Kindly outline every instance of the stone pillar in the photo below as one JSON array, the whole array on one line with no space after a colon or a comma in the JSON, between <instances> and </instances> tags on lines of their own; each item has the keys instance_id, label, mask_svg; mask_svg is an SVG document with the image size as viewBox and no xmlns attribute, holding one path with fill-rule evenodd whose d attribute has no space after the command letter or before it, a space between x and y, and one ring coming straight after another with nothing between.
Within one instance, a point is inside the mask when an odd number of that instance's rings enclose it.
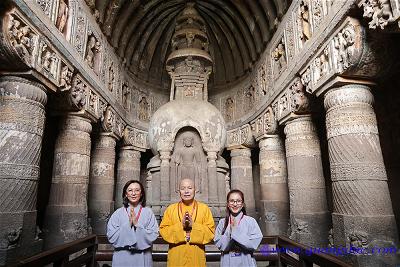
<instances>
[{"instance_id":1,"label":"stone pillar","mask_svg":"<svg viewBox=\"0 0 400 267\"><path fill-rule=\"evenodd\" d=\"M320 145L316 130L310 115L304 115L296 118L286 123L284 131L286 135L286 151L288 174L288 183L290 203L290 213L291 233L290 238L300 243L315 247L326 247L330 222L330 216L327 206L326 192L321 157Z\"/></svg>"},{"instance_id":2,"label":"stone pillar","mask_svg":"<svg viewBox=\"0 0 400 267\"><path fill-rule=\"evenodd\" d=\"M114 176L115 154L116 139L108 133L101 133L94 147L91 159L90 168L89 193L89 216L93 234L106 234L106 227L108 219L114 210Z\"/></svg>"},{"instance_id":3,"label":"stone pillar","mask_svg":"<svg viewBox=\"0 0 400 267\"><path fill-rule=\"evenodd\" d=\"M287 170L284 146L279 136L277 135L265 135L265 137L259 141L260 152L259 154L260 174L261 196L261 222L262 230L264 235L287 235L289 219L289 200L287 180Z\"/></svg>"},{"instance_id":4,"label":"stone pillar","mask_svg":"<svg viewBox=\"0 0 400 267\"><path fill-rule=\"evenodd\" d=\"M9 265L17 259L26 257L40 252L42 243L36 235L36 206L40 157L45 118L45 106L47 99L46 90L41 84L25 79L12 76L2 76L0 82L0 199L0 266Z\"/></svg>"},{"instance_id":5,"label":"stone pillar","mask_svg":"<svg viewBox=\"0 0 400 267\"><path fill-rule=\"evenodd\" d=\"M135 150L132 146L125 146L120 148L117 170L117 175L115 191L115 210L123 206L122 200L122 195L123 187L127 181L132 180L140 180L140 161L141 155L140 151Z\"/></svg>"},{"instance_id":6,"label":"stone pillar","mask_svg":"<svg viewBox=\"0 0 400 267\"><path fill-rule=\"evenodd\" d=\"M170 168L170 160L171 156L170 155L170 151L160 151L160 158L161 162L160 171L160 184L161 188L160 192L161 192L160 200L163 201L170 201L171 195L171 190L175 190L175 187L170 187L170 174L169 176Z\"/></svg>"},{"instance_id":7,"label":"stone pillar","mask_svg":"<svg viewBox=\"0 0 400 267\"><path fill-rule=\"evenodd\" d=\"M47 207L44 230L45 238L45 248L49 249L61 244L72 241L85 236L91 231L88 225L88 208L87 204L89 175L91 144L90 133L92 129L90 121L84 118L72 115L68 115L60 120L60 132L56 141L54 158L52 184L51 186L49 202Z\"/></svg>"},{"instance_id":8,"label":"stone pillar","mask_svg":"<svg viewBox=\"0 0 400 267\"><path fill-rule=\"evenodd\" d=\"M254 187L252 173L251 150L248 148L240 148L231 150L231 189L239 189L244 193L247 213L252 217L256 217L255 206Z\"/></svg>"},{"instance_id":9,"label":"stone pillar","mask_svg":"<svg viewBox=\"0 0 400 267\"><path fill-rule=\"evenodd\" d=\"M208 152L207 155L207 167L208 187L208 198L209 202L217 202L218 200L218 191L217 170L217 166L216 162L217 158L217 152Z\"/></svg>"},{"instance_id":10,"label":"stone pillar","mask_svg":"<svg viewBox=\"0 0 400 267\"><path fill-rule=\"evenodd\" d=\"M324 97L324 104L327 112L326 117L326 122L333 195L333 237L335 246L372 247L387 247L394 246L398 243L397 230L387 183L387 177L381 150L375 113L372 106L373 102L373 96L368 87L354 84L329 90ZM375 253L371 256L360 256L352 258L357 266L394 266L394 253L389 254L385 257L379 257L379 253Z\"/></svg>"}]
</instances>

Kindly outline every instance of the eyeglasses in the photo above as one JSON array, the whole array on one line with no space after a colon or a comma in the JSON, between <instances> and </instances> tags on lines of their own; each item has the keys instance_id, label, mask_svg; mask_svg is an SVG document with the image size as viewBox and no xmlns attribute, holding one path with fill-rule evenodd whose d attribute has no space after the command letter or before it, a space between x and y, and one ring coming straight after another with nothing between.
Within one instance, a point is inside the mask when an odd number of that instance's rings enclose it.
<instances>
[{"instance_id":1,"label":"eyeglasses","mask_svg":"<svg viewBox=\"0 0 400 267\"><path fill-rule=\"evenodd\" d=\"M235 203L239 205L243 204L243 200L235 200L231 199L227 202L229 202L229 204L234 204Z\"/></svg>"}]
</instances>

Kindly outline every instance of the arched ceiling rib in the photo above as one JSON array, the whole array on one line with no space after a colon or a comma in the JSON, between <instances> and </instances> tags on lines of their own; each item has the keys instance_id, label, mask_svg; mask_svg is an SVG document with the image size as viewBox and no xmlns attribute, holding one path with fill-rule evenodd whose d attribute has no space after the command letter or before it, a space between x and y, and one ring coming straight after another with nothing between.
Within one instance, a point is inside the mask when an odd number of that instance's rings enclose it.
<instances>
[{"instance_id":1,"label":"arched ceiling rib","mask_svg":"<svg viewBox=\"0 0 400 267\"><path fill-rule=\"evenodd\" d=\"M188 0L96 0L96 8L98 12L100 26L119 56L125 59L128 69L137 77L158 86L162 86L168 76L165 70L165 63L170 51L171 38L175 28L175 19L185 6ZM246 74L260 55L271 38L281 16L282 16L292 0L196 0L195 7L205 21L210 43L210 53L214 62L213 73L210 81L219 86L232 82Z\"/></svg>"}]
</instances>

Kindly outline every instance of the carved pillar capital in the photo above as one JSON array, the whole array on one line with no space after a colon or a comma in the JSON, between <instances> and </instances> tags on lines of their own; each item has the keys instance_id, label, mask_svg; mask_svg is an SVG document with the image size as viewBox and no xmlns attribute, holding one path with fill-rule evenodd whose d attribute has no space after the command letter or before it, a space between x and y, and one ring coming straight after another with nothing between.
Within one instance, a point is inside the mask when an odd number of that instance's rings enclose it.
<instances>
[{"instance_id":1,"label":"carved pillar capital","mask_svg":"<svg viewBox=\"0 0 400 267\"><path fill-rule=\"evenodd\" d=\"M11 97L16 97L20 98L27 99L37 102L44 106L47 102L47 96L46 92L47 92L46 88L40 83L32 80L20 77L9 75L4 76L0 77L0 81L1 85L0 90L0 96L4 98Z\"/></svg>"},{"instance_id":2,"label":"carved pillar capital","mask_svg":"<svg viewBox=\"0 0 400 267\"><path fill-rule=\"evenodd\" d=\"M232 158L233 157L251 157L251 149L249 148L234 148L236 149L232 149L230 154Z\"/></svg>"}]
</instances>

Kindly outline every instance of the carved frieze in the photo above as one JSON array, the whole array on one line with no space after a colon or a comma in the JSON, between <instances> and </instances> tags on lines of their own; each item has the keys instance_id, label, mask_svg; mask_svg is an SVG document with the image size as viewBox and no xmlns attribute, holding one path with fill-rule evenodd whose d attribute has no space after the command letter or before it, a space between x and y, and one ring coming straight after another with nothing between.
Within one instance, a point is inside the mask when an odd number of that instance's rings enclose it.
<instances>
[{"instance_id":1,"label":"carved frieze","mask_svg":"<svg viewBox=\"0 0 400 267\"><path fill-rule=\"evenodd\" d=\"M124 108L128 111L130 111L131 107L131 90L129 86L128 82L123 82L122 85L122 104Z\"/></svg>"},{"instance_id":2,"label":"carved frieze","mask_svg":"<svg viewBox=\"0 0 400 267\"><path fill-rule=\"evenodd\" d=\"M254 139L252 133L250 124L246 124L238 128L228 131L227 132L227 141L226 146L228 149L232 149L240 147L249 147L254 145Z\"/></svg>"},{"instance_id":3,"label":"carved frieze","mask_svg":"<svg viewBox=\"0 0 400 267\"><path fill-rule=\"evenodd\" d=\"M138 104L138 119L142 121L149 121L150 117L150 105L148 101L147 96L141 96L141 97Z\"/></svg>"},{"instance_id":4,"label":"carved frieze","mask_svg":"<svg viewBox=\"0 0 400 267\"><path fill-rule=\"evenodd\" d=\"M73 16L75 19L75 23L74 21L75 26L74 28L73 43L75 48L80 55L84 56L85 44L87 33L86 35L87 27L87 20L85 16L84 12L81 7L79 7L75 10L74 11Z\"/></svg>"},{"instance_id":5,"label":"carved frieze","mask_svg":"<svg viewBox=\"0 0 400 267\"><path fill-rule=\"evenodd\" d=\"M251 122L251 127L252 133L254 137L257 141L263 137L265 135L267 135L276 134L278 123L275 117L273 110L271 106L269 106L264 113L263 113L256 119Z\"/></svg>"},{"instance_id":6,"label":"carved frieze","mask_svg":"<svg viewBox=\"0 0 400 267\"><path fill-rule=\"evenodd\" d=\"M304 85L302 83L300 78L295 78L295 79L291 86L290 85L291 97L291 112L298 114L308 113L309 111L309 100L306 94Z\"/></svg>"},{"instance_id":7,"label":"carved frieze","mask_svg":"<svg viewBox=\"0 0 400 267\"><path fill-rule=\"evenodd\" d=\"M147 132L135 128L130 126L127 126L124 131L123 134L123 139L124 145L133 146L137 148L142 151L144 151L148 148L147 139Z\"/></svg>"},{"instance_id":8,"label":"carved frieze","mask_svg":"<svg viewBox=\"0 0 400 267\"><path fill-rule=\"evenodd\" d=\"M115 112L111 106L107 106L107 107L104 112L102 119L101 117L102 123L102 127L104 131L109 132L113 132L115 131L116 123L116 116Z\"/></svg>"},{"instance_id":9,"label":"carved frieze","mask_svg":"<svg viewBox=\"0 0 400 267\"><path fill-rule=\"evenodd\" d=\"M363 8L363 17L371 19L368 24L369 28L374 29L379 28L383 30L388 24L393 22L398 18L399 12L399 5L400 3L396 0L392 1L388 0L361 0L358 5ZM397 5L391 5L397 2ZM400 28L400 21L399 26Z\"/></svg>"},{"instance_id":10,"label":"carved frieze","mask_svg":"<svg viewBox=\"0 0 400 267\"><path fill-rule=\"evenodd\" d=\"M273 65L274 74L274 78L277 79L287 66L287 61L285 45L284 37L282 37L278 43L273 51L271 56Z\"/></svg>"},{"instance_id":11,"label":"carved frieze","mask_svg":"<svg viewBox=\"0 0 400 267\"><path fill-rule=\"evenodd\" d=\"M67 65L63 62L61 62L61 70L59 82L59 87L61 91L66 91L71 89L72 83L73 70Z\"/></svg>"},{"instance_id":12,"label":"carved frieze","mask_svg":"<svg viewBox=\"0 0 400 267\"><path fill-rule=\"evenodd\" d=\"M69 3L67 0L59 0L58 8L57 13L56 23L55 24L57 28L61 33L66 34L67 30L66 28L68 20L69 20L69 12L70 8Z\"/></svg>"},{"instance_id":13,"label":"carved frieze","mask_svg":"<svg viewBox=\"0 0 400 267\"><path fill-rule=\"evenodd\" d=\"M59 79L60 67L61 60L59 55L55 52L56 51L49 46L44 40L40 40L37 63L37 69L46 77L51 80L55 83L57 83Z\"/></svg>"},{"instance_id":14,"label":"carved frieze","mask_svg":"<svg viewBox=\"0 0 400 267\"><path fill-rule=\"evenodd\" d=\"M228 97L223 101L223 113L225 120L225 121L229 122L234 120L235 112L235 101L234 97L230 97L232 96Z\"/></svg>"},{"instance_id":15,"label":"carved frieze","mask_svg":"<svg viewBox=\"0 0 400 267\"><path fill-rule=\"evenodd\" d=\"M309 1L305 0L304 0L300 2L300 5L298 11L297 25L298 29L299 42L301 45L308 41L311 37L312 33L311 24L311 13Z\"/></svg>"},{"instance_id":16,"label":"carved frieze","mask_svg":"<svg viewBox=\"0 0 400 267\"><path fill-rule=\"evenodd\" d=\"M34 31L32 27L25 22L15 13L8 14L7 28L8 40L11 46L16 52L19 57L27 66L32 67L34 63L34 59L36 55L36 52L38 44L38 39L39 35Z\"/></svg>"},{"instance_id":17,"label":"carved frieze","mask_svg":"<svg viewBox=\"0 0 400 267\"><path fill-rule=\"evenodd\" d=\"M98 40L98 39L94 33L89 33L86 46L85 55L85 61L88 65L88 66L94 70L97 75L99 67L100 59L100 50L101 46L99 41Z\"/></svg>"},{"instance_id":18,"label":"carved frieze","mask_svg":"<svg viewBox=\"0 0 400 267\"><path fill-rule=\"evenodd\" d=\"M69 103L74 107L80 110L86 107L86 103L88 95L88 90L87 85L80 76L79 74L78 74L73 77L72 84L72 86L69 95Z\"/></svg>"}]
</instances>

